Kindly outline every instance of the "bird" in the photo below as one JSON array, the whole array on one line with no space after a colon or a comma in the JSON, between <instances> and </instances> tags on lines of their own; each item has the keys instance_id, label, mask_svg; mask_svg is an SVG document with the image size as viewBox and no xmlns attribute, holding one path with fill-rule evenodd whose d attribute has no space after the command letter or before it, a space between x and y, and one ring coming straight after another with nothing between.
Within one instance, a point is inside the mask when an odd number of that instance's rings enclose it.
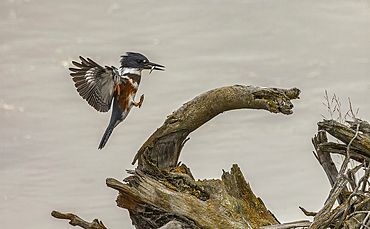
<instances>
[{"instance_id":1,"label":"bird","mask_svg":"<svg viewBox=\"0 0 370 229\"><path fill-rule=\"evenodd\" d=\"M141 72L144 70L149 70L150 75L154 69L155 70L165 71L165 67L162 65L150 62L144 55L136 52L126 52L120 59L120 65L119 69L113 66L101 66L91 59L79 56L80 62L72 61L72 63L75 67L68 69L71 71L70 76L71 75L78 93L90 105L99 112L108 112L111 107L112 107L111 117L108 126L105 131L98 147L98 149L103 149L112 133L114 128L124 120L134 106L140 108L143 103L144 97L144 93L140 98L139 102L134 101L137 90L141 81Z\"/></svg>"}]
</instances>

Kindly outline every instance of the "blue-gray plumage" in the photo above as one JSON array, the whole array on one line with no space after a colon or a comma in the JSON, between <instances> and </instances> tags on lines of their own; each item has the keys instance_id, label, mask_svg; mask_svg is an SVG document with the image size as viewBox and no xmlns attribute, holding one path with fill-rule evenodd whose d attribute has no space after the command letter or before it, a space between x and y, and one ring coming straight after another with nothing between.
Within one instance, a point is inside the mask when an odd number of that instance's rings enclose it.
<instances>
[{"instance_id":1,"label":"blue-gray plumage","mask_svg":"<svg viewBox=\"0 0 370 229\"><path fill-rule=\"evenodd\" d=\"M102 149L105 145L114 129L119 123L123 121L128 114L128 112L123 111L119 106L118 100L117 97L114 97L113 100L112 110L111 117L109 124L103 136L99 145L98 149Z\"/></svg>"}]
</instances>

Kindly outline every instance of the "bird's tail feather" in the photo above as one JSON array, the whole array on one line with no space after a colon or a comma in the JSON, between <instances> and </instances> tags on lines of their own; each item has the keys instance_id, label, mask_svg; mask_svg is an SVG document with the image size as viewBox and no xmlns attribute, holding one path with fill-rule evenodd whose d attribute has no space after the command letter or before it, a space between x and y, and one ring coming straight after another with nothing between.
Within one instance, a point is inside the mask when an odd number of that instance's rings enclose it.
<instances>
[{"instance_id":1,"label":"bird's tail feather","mask_svg":"<svg viewBox=\"0 0 370 229\"><path fill-rule=\"evenodd\" d=\"M109 138L113 131L114 127L110 125L109 125L106 130L100 142L98 149L102 149L106 144Z\"/></svg>"},{"instance_id":2,"label":"bird's tail feather","mask_svg":"<svg viewBox=\"0 0 370 229\"><path fill-rule=\"evenodd\" d=\"M124 120L127 115L127 112L123 112L121 108L119 107L118 100L115 96L113 102L113 106L110 122L104 134L98 147L98 149L102 149L106 144L109 138L112 133L114 128L121 122Z\"/></svg>"}]
</instances>

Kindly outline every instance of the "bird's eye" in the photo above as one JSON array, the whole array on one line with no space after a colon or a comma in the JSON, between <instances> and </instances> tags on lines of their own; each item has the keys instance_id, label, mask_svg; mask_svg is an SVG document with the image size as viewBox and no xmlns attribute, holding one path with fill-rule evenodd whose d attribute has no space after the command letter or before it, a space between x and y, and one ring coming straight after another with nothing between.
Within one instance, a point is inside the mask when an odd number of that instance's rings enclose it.
<instances>
[{"instance_id":1,"label":"bird's eye","mask_svg":"<svg viewBox=\"0 0 370 229\"><path fill-rule=\"evenodd\" d=\"M143 60L139 59L138 58L137 63L139 63L139 64L143 62Z\"/></svg>"}]
</instances>

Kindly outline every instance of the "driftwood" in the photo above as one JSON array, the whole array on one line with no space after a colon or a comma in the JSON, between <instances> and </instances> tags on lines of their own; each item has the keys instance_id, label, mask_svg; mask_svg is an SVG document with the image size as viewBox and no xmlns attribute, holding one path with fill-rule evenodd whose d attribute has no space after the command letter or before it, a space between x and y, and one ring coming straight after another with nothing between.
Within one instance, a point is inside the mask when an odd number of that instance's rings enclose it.
<instances>
[{"instance_id":1,"label":"driftwood","mask_svg":"<svg viewBox=\"0 0 370 229\"><path fill-rule=\"evenodd\" d=\"M337 229L342 228L370 228L370 197L368 188L370 169L369 164L370 156L368 123L359 119L355 119L355 121L347 121L347 125L334 120L324 120L318 123L318 133L312 140L316 151L315 155L328 177L332 188L322 208L317 213L309 215L314 215L314 221L308 228L333 228ZM331 158L331 154L340 154L346 156L338 172ZM326 132L342 142L338 143L328 142ZM349 164L350 160L361 162L353 168L349 168ZM355 174L363 167L363 173L356 175L361 178L357 182ZM339 206L334 207L334 204L337 199ZM300 209L307 215L307 211L303 208Z\"/></svg>"},{"instance_id":2,"label":"driftwood","mask_svg":"<svg viewBox=\"0 0 370 229\"><path fill-rule=\"evenodd\" d=\"M145 165L145 161L152 161L158 169L166 168L172 168L177 166L177 162L186 137L193 131L217 115L226 111L237 109L263 109L275 113L292 114L293 105L290 100L299 98L300 90L296 88L288 89L268 88L264 88L252 86L235 85L233 86L218 88L204 93L191 100L175 111L166 119L163 125L154 132L139 150L134 159L133 164L138 160L138 169L145 171L149 168ZM143 157L149 157L144 161Z\"/></svg>"},{"instance_id":3,"label":"driftwood","mask_svg":"<svg viewBox=\"0 0 370 229\"><path fill-rule=\"evenodd\" d=\"M153 133L136 154L133 163L138 160L137 169L128 171L131 175L122 182L110 177L106 180L107 186L118 191L117 205L128 210L133 224L138 229L156 228L255 228L280 224L275 217L265 206L261 199L255 196L237 164L233 165L230 172L223 171L221 179L196 181L188 167L184 164L179 164L178 159L182 148L187 140L189 134L217 115L226 111L236 109L263 109L273 113L292 114L293 105L290 100L299 98L300 90L296 88L288 89L266 88L251 86L236 85L212 90L200 95L188 102L168 116L163 125ZM92 228L101 229L106 227L97 218L90 224L72 213L66 214L54 211L52 215L57 218L71 220L70 223L85 228ZM287 228L300 227L307 224L307 222L296 222L279 228Z\"/></svg>"},{"instance_id":4,"label":"driftwood","mask_svg":"<svg viewBox=\"0 0 370 229\"><path fill-rule=\"evenodd\" d=\"M268 88L236 85L212 90L202 94L190 101L168 116L163 125L152 134L139 150L134 158L133 163L138 162L137 169L127 171L131 175L122 182L110 177L106 181L107 186L118 191L117 205L128 210L133 224L137 229L156 228L164 229L197 228L251 228L274 229L303 228L318 229L331 228L370 229L370 196L369 187L370 165L370 123L359 119L343 123L333 120L324 120L318 123L318 132L312 140L315 150L314 155L324 170L332 187L322 208L317 212L310 212L300 207L305 215L313 217L313 221L299 221L280 224L274 215L266 208L261 199L255 196L237 164L233 165L230 172L223 171L221 179L196 181L188 167L184 164L178 164L178 158L189 134L220 113L234 109L262 109L275 113L291 114L293 106L290 100L299 98L300 91L296 88L288 89ZM69 219L72 226L79 226L86 229L106 229L103 223L96 218L90 223L71 213L61 213L53 210L52 216L61 219ZM332 159L333 154L343 155L344 159L339 170L335 165ZM329 142L327 134L335 138L337 142Z\"/></svg>"},{"instance_id":5,"label":"driftwood","mask_svg":"<svg viewBox=\"0 0 370 229\"><path fill-rule=\"evenodd\" d=\"M188 169L183 164L181 168L177 168L172 172L166 172L160 173L156 176L146 174L139 170L134 171L134 176L124 179L129 184L124 184L112 178L107 179L107 185L119 191L119 195L117 199L117 205L129 210L132 221L136 228L158 228L169 222L174 221L181 223L182 227L187 228L248 228L246 222L249 222L251 227L256 227L266 225L277 224L278 222L274 216L266 208L261 199L257 198L253 193L237 165L232 166L230 173L224 172L221 180L213 180L195 181L191 176L186 173Z\"/></svg>"}]
</instances>

